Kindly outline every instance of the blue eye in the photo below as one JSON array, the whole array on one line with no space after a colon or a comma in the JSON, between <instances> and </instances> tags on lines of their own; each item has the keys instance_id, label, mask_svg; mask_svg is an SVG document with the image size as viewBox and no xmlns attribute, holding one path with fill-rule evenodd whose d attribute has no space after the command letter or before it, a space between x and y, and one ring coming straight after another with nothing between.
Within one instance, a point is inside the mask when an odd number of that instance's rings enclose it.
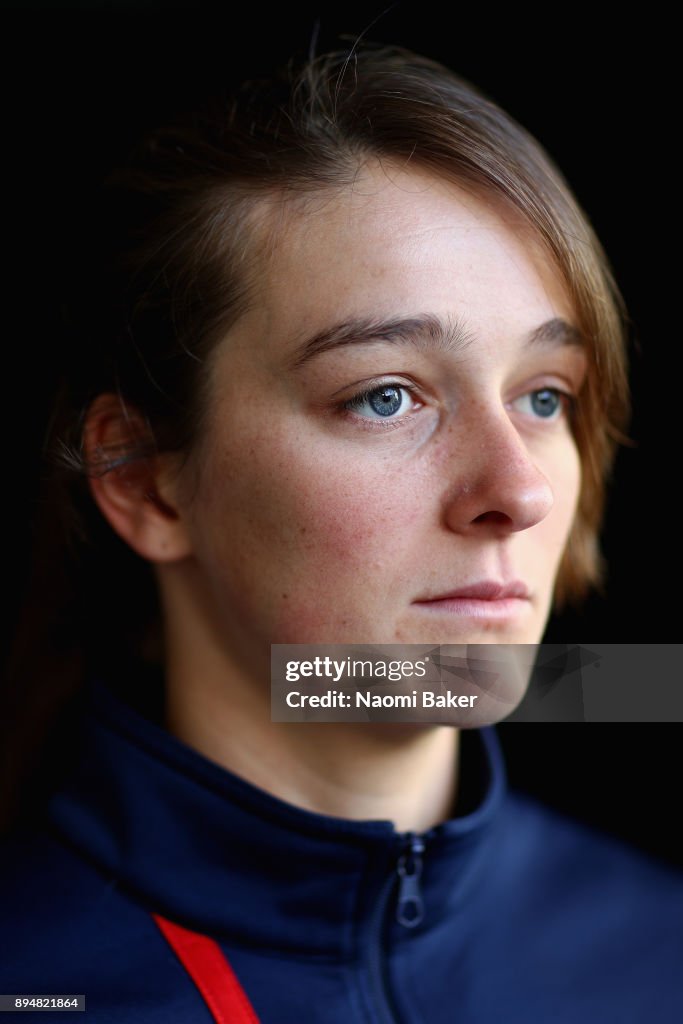
<instances>
[{"instance_id":1,"label":"blue eye","mask_svg":"<svg viewBox=\"0 0 683 1024\"><path fill-rule=\"evenodd\" d=\"M344 409L352 410L369 419L379 418L381 419L398 418L394 415L402 409L405 413L407 403L403 394L411 393L414 389L408 385L395 383L388 383L360 393L341 404ZM369 415L362 410L369 409Z\"/></svg>"},{"instance_id":2,"label":"blue eye","mask_svg":"<svg viewBox=\"0 0 683 1024\"><path fill-rule=\"evenodd\" d=\"M571 407L574 400L572 396L556 388L542 388L530 392L520 397L517 402L530 400L530 405L533 415L538 418L552 420L559 419L564 411Z\"/></svg>"},{"instance_id":3,"label":"blue eye","mask_svg":"<svg viewBox=\"0 0 683 1024\"><path fill-rule=\"evenodd\" d=\"M412 386L395 382L389 382L363 391L340 404L342 409L352 411L364 418L369 420L390 422L402 419L412 410L412 404L408 398L416 389ZM563 415L571 411L575 403L575 399L572 395L557 388L547 387L531 391L519 397L514 404L523 402L529 405L521 410L531 414L534 419L554 422L560 420Z\"/></svg>"}]
</instances>

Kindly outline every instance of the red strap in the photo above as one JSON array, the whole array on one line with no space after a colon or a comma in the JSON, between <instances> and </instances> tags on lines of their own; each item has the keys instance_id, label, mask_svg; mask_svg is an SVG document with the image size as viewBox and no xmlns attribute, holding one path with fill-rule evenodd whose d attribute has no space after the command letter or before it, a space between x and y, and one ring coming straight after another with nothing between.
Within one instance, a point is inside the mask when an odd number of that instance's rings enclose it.
<instances>
[{"instance_id":1,"label":"red strap","mask_svg":"<svg viewBox=\"0 0 683 1024\"><path fill-rule=\"evenodd\" d=\"M154 920L197 986L217 1024L259 1024L256 1014L223 952L215 941L199 933L194 932L166 919L159 914L151 913Z\"/></svg>"}]
</instances>

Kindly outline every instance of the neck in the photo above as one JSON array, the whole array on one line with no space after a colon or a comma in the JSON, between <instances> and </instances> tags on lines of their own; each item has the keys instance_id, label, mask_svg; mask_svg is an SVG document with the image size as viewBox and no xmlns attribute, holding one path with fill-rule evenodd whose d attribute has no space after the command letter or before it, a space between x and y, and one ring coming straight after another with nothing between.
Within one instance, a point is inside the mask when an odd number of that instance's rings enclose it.
<instances>
[{"instance_id":1,"label":"neck","mask_svg":"<svg viewBox=\"0 0 683 1024\"><path fill-rule=\"evenodd\" d=\"M457 793L458 730L447 726L403 726L392 723L275 723L270 721L270 700L255 700L230 678L210 684L199 675L190 680L168 672L165 728L201 754L282 800L318 813L356 820L393 820L397 831L424 831L452 815Z\"/></svg>"},{"instance_id":2,"label":"neck","mask_svg":"<svg viewBox=\"0 0 683 1024\"><path fill-rule=\"evenodd\" d=\"M166 697L165 726L171 733L209 759L283 800L316 813L357 820L391 820L398 831L423 831L453 816L458 784L459 731L453 727L428 724L370 723L277 723L271 721L269 658L245 668L246 654L240 663L226 652L218 631L207 627L207 620L193 614L197 603L172 601L166 592L165 667Z\"/></svg>"}]
</instances>

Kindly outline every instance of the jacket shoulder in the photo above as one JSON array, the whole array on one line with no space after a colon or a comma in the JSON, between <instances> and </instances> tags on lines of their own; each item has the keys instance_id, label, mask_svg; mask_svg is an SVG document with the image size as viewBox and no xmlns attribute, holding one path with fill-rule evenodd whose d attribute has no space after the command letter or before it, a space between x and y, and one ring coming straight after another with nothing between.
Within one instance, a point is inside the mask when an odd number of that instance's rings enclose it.
<instances>
[{"instance_id":1,"label":"jacket shoulder","mask_svg":"<svg viewBox=\"0 0 683 1024\"><path fill-rule=\"evenodd\" d=\"M543 921L545 938L555 928L558 935L580 937L585 948L623 950L631 955L657 958L679 962L683 953L683 871L619 838L547 806L524 793L511 792L501 824L499 853L506 864L505 875L524 896L528 913Z\"/></svg>"},{"instance_id":2,"label":"jacket shoulder","mask_svg":"<svg viewBox=\"0 0 683 1024\"><path fill-rule=\"evenodd\" d=\"M125 992L139 983L139 974L129 970L130 963L144 964L149 976L178 968L151 915L119 887L115 878L105 875L46 826L19 830L0 839L0 991L34 993L86 993L101 993L103 999L116 992L126 1004ZM132 992L130 1005L135 1005L135 996Z\"/></svg>"}]
</instances>

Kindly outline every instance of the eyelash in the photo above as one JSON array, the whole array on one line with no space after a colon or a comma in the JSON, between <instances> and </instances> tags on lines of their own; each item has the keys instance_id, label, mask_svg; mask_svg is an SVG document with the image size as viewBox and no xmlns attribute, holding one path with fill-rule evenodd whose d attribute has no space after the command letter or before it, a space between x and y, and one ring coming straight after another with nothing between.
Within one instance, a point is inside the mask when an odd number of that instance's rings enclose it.
<instances>
[{"instance_id":1,"label":"eyelash","mask_svg":"<svg viewBox=\"0 0 683 1024\"><path fill-rule=\"evenodd\" d=\"M532 395L547 391L556 394L560 400L560 405L563 410L564 417L568 418L571 421L574 415L577 404L577 400L576 396L557 387L549 386L533 389L525 394ZM548 418L551 423L563 418L562 413L560 416ZM536 417L542 421L545 417Z\"/></svg>"},{"instance_id":2,"label":"eyelash","mask_svg":"<svg viewBox=\"0 0 683 1024\"><path fill-rule=\"evenodd\" d=\"M387 381L373 386L360 392L341 403L340 409L352 412L359 407L373 395L385 389L393 389L407 392L411 395L415 395L417 391L416 386L394 381ZM401 419L407 418L404 413L404 416L387 418L384 422L389 423L394 423ZM374 421L372 417L360 417L363 419L372 422Z\"/></svg>"},{"instance_id":3,"label":"eyelash","mask_svg":"<svg viewBox=\"0 0 683 1024\"><path fill-rule=\"evenodd\" d=\"M373 395L385 389L393 389L414 395L417 391L416 386L394 381L388 381L373 386L358 393L340 404L341 411L352 413L366 402ZM577 402L576 396L557 387L547 386L533 389L518 397L524 397L545 392L552 392L559 397L564 408L564 415L571 420L575 411ZM395 424L408 418L410 414L397 417L388 417L383 420L386 425ZM552 423L556 422L563 417L554 415L550 417L535 417L541 422L545 419ZM360 416L361 419L371 423L382 423L382 418Z\"/></svg>"}]
</instances>

